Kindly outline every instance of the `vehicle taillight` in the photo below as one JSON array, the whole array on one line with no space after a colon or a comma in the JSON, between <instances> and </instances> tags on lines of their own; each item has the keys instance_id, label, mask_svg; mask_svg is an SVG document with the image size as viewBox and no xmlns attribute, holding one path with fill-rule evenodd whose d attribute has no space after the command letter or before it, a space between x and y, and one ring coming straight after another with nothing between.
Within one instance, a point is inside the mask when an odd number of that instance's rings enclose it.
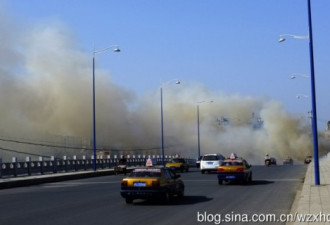
<instances>
[{"instance_id":1,"label":"vehicle taillight","mask_svg":"<svg viewBox=\"0 0 330 225\"><path fill-rule=\"evenodd\" d=\"M238 172L244 172L244 168L243 167L237 168L236 172L237 171Z\"/></svg>"},{"instance_id":2,"label":"vehicle taillight","mask_svg":"<svg viewBox=\"0 0 330 225\"><path fill-rule=\"evenodd\" d=\"M128 181L127 180L123 180L122 182L121 180L121 186L123 187L127 187L128 185Z\"/></svg>"},{"instance_id":3,"label":"vehicle taillight","mask_svg":"<svg viewBox=\"0 0 330 225\"><path fill-rule=\"evenodd\" d=\"M160 183L157 179L156 181L152 181L152 187L159 187L160 185Z\"/></svg>"},{"instance_id":4,"label":"vehicle taillight","mask_svg":"<svg viewBox=\"0 0 330 225\"><path fill-rule=\"evenodd\" d=\"M224 172L226 170L220 167L217 169L217 172Z\"/></svg>"}]
</instances>

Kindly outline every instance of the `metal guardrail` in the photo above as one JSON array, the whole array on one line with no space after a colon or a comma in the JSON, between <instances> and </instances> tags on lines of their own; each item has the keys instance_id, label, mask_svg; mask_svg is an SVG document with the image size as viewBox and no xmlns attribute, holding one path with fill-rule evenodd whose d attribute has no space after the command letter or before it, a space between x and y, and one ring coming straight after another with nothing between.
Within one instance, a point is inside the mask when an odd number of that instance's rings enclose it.
<instances>
[{"instance_id":1,"label":"metal guardrail","mask_svg":"<svg viewBox=\"0 0 330 225\"><path fill-rule=\"evenodd\" d=\"M7 162L3 163L0 157L0 178L9 177L19 177L35 175L72 172L93 170L93 159L87 159L83 157L83 159L66 159L66 157L63 159L53 158L50 160L44 160L41 158L37 161L32 161L28 159L24 162L19 162L13 158L13 162ZM103 169L109 169L113 168L118 165L120 159L114 159L109 158L105 159L96 159L96 167L98 170ZM138 166L142 166L146 165L147 158L131 158L127 160L127 167ZM190 166L194 165L195 160L191 159L185 159ZM162 160L159 158L157 158L157 163L161 165ZM171 159L167 158L166 157L165 162L167 162Z\"/></svg>"}]
</instances>

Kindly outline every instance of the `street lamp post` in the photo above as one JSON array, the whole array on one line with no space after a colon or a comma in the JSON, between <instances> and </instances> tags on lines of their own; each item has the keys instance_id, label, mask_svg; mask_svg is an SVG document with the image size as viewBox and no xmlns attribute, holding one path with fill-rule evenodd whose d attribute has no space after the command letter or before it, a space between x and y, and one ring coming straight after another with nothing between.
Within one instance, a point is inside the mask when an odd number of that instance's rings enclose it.
<instances>
[{"instance_id":1,"label":"street lamp post","mask_svg":"<svg viewBox=\"0 0 330 225\"><path fill-rule=\"evenodd\" d=\"M164 130L163 113L163 92L162 85L167 84L173 81L174 81L174 80L170 80L172 81L169 81L165 83L161 84L160 90L160 94L161 110L161 142L162 158L162 165L165 166L165 160L164 162L165 157L164 146ZM178 84L180 84L180 81L179 80L175 80L175 83Z\"/></svg>"},{"instance_id":2,"label":"street lamp post","mask_svg":"<svg viewBox=\"0 0 330 225\"><path fill-rule=\"evenodd\" d=\"M200 141L200 121L199 110L199 106L202 102L203 103L208 101L201 101L197 102L197 131L198 147L198 159L199 159L201 154ZM212 100L208 102L212 103L214 101Z\"/></svg>"},{"instance_id":3,"label":"street lamp post","mask_svg":"<svg viewBox=\"0 0 330 225\"><path fill-rule=\"evenodd\" d=\"M308 14L309 34L309 41L310 59L311 79L311 89L312 109L312 121L313 137L314 157L314 163L315 181L315 185L320 185L319 161L318 145L317 124L317 117L316 104L315 83L314 65L313 46L312 24L311 11L311 5L310 0L307 0L308 6Z\"/></svg>"},{"instance_id":4,"label":"street lamp post","mask_svg":"<svg viewBox=\"0 0 330 225\"><path fill-rule=\"evenodd\" d=\"M93 55L93 88L92 94L93 96L93 104L92 102L93 108L93 170L95 171L97 170L96 161L96 122L95 97L95 56L96 54L100 54L104 52L110 50L108 49L113 49L114 52L120 52L120 49L117 47L119 46L113 45L115 46L110 46L101 50L95 51L95 49L94 48Z\"/></svg>"},{"instance_id":5,"label":"street lamp post","mask_svg":"<svg viewBox=\"0 0 330 225\"><path fill-rule=\"evenodd\" d=\"M162 165L165 166L164 157L165 159L164 146L164 133L163 118L163 95L162 86L160 89L161 111L161 141L162 157Z\"/></svg>"},{"instance_id":6,"label":"street lamp post","mask_svg":"<svg viewBox=\"0 0 330 225\"><path fill-rule=\"evenodd\" d=\"M197 133L198 137L197 135L198 141L198 154L197 158L199 161L200 157L200 152L201 154L200 147L200 124L199 109L199 104L197 104Z\"/></svg>"},{"instance_id":7,"label":"street lamp post","mask_svg":"<svg viewBox=\"0 0 330 225\"><path fill-rule=\"evenodd\" d=\"M280 42L286 41L285 40L284 36L289 36L293 38L302 39L309 39L310 64L311 76L310 75L311 81L311 93L312 115L312 125L313 141L314 167L315 181L315 185L320 185L319 159L318 146L317 124L316 98L315 87L314 61L313 46L312 20L311 11L311 4L310 0L307 0L308 10L308 19L309 35L307 36L300 36L288 34L282 35L280 35L279 43Z\"/></svg>"}]
</instances>

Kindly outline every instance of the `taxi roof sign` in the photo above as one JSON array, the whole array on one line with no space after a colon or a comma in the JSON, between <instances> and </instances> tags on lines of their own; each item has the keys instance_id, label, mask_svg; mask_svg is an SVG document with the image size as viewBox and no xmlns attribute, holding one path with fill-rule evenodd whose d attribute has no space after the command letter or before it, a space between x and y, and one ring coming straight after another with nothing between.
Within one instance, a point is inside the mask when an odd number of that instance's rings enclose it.
<instances>
[{"instance_id":1,"label":"taxi roof sign","mask_svg":"<svg viewBox=\"0 0 330 225\"><path fill-rule=\"evenodd\" d=\"M153 163L151 159L149 159L151 158L147 159L146 164L146 166L150 167L153 166Z\"/></svg>"},{"instance_id":2,"label":"taxi roof sign","mask_svg":"<svg viewBox=\"0 0 330 225\"><path fill-rule=\"evenodd\" d=\"M231 153L230 158L231 159L233 160L237 158L237 155L235 153Z\"/></svg>"}]
</instances>

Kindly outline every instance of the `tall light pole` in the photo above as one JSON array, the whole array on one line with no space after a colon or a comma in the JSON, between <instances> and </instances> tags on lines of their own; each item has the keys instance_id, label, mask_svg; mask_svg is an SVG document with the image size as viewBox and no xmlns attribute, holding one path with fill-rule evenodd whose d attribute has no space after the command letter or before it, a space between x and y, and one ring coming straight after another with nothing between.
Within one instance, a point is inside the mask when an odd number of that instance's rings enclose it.
<instances>
[{"instance_id":1,"label":"tall light pole","mask_svg":"<svg viewBox=\"0 0 330 225\"><path fill-rule=\"evenodd\" d=\"M285 40L284 36L289 36L293 38L304 39L309 39L310 64L311 76L310 75L311 81L311 93L312 115L312 123L313 143L314 165L315 181L315 185L320 185L319 159L318 146L317 124L316 98L315 83L314 65L313 44L312 20L311 9L311 4L310 0L307 0L308 15L308 19L309 35L307 36L300 36L288 34L284 35L280 35L279 43L280 42L286 41Z\"/></svg>"},{"instance_id":2,"label":"tall light pole","mask_svg":"<svg viewBox=\"0 0 330 225\"><path fill-rule=\"evenodd\" d=\"M109 50L109 49L113 49L114 52L120 52L120 50L118 46L116 45L114 45L97 51L93 50L93 93L92 91L93 99L93 170L95 171L97 170L96 161L96 120L95 103L95 56L96 54L100 54Z\"/></svg>"},{"instance_id":3,"label":"tall light pole","mask_svg":"<svg viewBox=\"0 0 330 225\"><path fill-rule=\"evenodd\" d=\"M309 34L309 41L310 59L311 79L311 89L312 109L312 121L313 137L314 157L314 163L315 181L315 185L320 185L319 163L318 143L317 126L317 117L316 104L315 81L314 66L313 45L312 21L311 10L311 4L310 0L307 0L308 6L308 14Z\"/></svg>"},{"instance_id":4,"label":"tall light pole","mask_svg":"<svg viewBox=\"0 0 330 225\"><path fill-rule=\"evenodd\" d=\"M198 147L198 159L199 159L201 154L200 143L200 122L199 109L199 105L203 103L208 102L213 103L213 100L209 100L211 101L201 101L197 102L197 131Z\"/></svg>"},{"instance_id":5,"label":"tall light pole","mask_svg":"<svg viewBox=\"0 0 330 225\"><path fill-rule=\"evenodd\" d=\"M199 104L197 104L197 130L198 146L198 153L197 158L199 161L201 153L200 148L200 124L199 109Z\"/></svg>"},{"instance_id":6,"label":"tall light pole","mask_svg":"<svg viewBox=\"0 0 330 225\"><path fill-rule=\"evenodd\" d=\"M165 157L164 146L164 130L163 113L163 91L162 87L164 84L168 84L173 81L175 81L176 84L180 84L181 82L178 80L172 80L165 83L162 83L160 89L160 94L161 110L161 142L162 158L162 165L165 166L165 160L164 162Z\"/></svg>"}]
</instances>

